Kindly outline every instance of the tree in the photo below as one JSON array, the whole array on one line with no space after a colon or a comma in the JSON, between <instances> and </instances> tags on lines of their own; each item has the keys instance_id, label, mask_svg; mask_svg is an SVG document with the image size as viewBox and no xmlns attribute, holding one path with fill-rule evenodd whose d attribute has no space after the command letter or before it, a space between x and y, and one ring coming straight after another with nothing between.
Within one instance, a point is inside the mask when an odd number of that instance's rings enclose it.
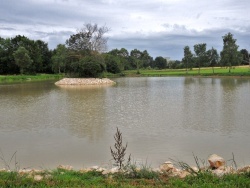
<instances>
[{"instance_id":1,"label":"tree","mask_svg":"<svg viewBox=\"0 0 250 188\"><path fill-rule=\"evenodd\" d=\"M207 57L209 62L209 66L211 66L213 71L214 74L214 66L215 66L217 65L219 60L219 56L217 52L217 50L212 47L212 49L208 50L207 53Z\"/></svg>"},{"instance_id":2,"label":"tree","mask_svg":"<svg viewBox=\"0 0 250 188\"><path fill-rule=\"evenodd\" d=\"M121 71L120 67L119 66L120 62L119 62L120 60L118 56L114 56L114 55L107 54L105 57L105 61L106 67L107 72L114 73L112 74L120 73Z\"/></svg>"},{"instance_id":3,"label":"tree","mask_svg":"<svg viewBox=\"0 0 250 188\"><path fill-rule=\"evenodd\" d=\"M153 62L153 58L151 57L147 51L148 50L144 50L141 55L142 65L144 68L148 68L152 63Z\"/></svg>"},{"instance_id":4,"label":"tree","mask_svg":"<svg viewBox=\"0 0 250 188\"><path fill-rule=\"evenodd\" d=\"M206 58L206 43L200 43L202 44L198 44L194 45L194 49L196 57L197 63L198 61L198 66L199 70L198 73L200 73L200 67L204 65L204 62Z\"/></svg>"},{"instance_id":5,"label":"tree","mask_svg":"<svg viewBox=\"0 0 250 188\"><path fill-rule=\"evenodd\" d=\"M137 49L133 49L135 50L131 50L130 55L132 62L135 63L137 71L137 74L140 74L140 71L139 70L142 64L142 59L141 61L142 56L142 52Z\"/></svg>"},{"instance_id":6,"label":"tree","mask_svg":"<svg viewBox=\"0 0 250 188\"><path fill-rule=\"evenodd\" d=\"M221 38L223 38L223 49L220 54L221 56L221 62L222 66L228 66L229 68L229 72L231 72L231 67L234 65L239 65L241 61L242 57L242 56L238 51L238 45L236 43L237 40L233 38L233 34L231 34L230 32Z\"/></svg>"},{"instance_id":7,"label":"tree","mask_svg":"<svg viewBox=\"0 0 250 188\"><path fill-rule=\"evenodd\" d=\"M129 55L128 51L124 48L119 49L121 50L117 49L114 49L107 53L109 54L116 57L118 60L119 58L119 64L118 62L119 68L121 71L125 69L129 69L128 66L129 68L128 61Z\"/></svg>"},{"instance_id":8,"label":"tree","mask_svg":"<svg viewBox=\"0 0 250 188\"><path fill-rule=\"evenodd\" d=\"M16 64L20 67L20 72L22 75L25 71L25 69L29 67L32 62L32 60L29 55L27 50L23 47L20 47L16 50L18 51L15 51L13 55L15 59Z\"/></svg>"},{"instance_id":9,"label":"tree","mask_svg":"<svg viewBox=\"0 0 250 188\"><path fill-rule=\"evenodd\" d=\"M247 63L250 67L250 56L249 52L245 49L241 49L243 50L240 50L240 54L241 53L243 58L242 63L243 64L247 65Z\"/></svg>"},{"instance_id":10,"label":"tree","mask_svg":"<svg viewBox=\"0 0 250 188\"><path fill-rule=\"evenodd\" d=\"M184 49L184 58L182 60L186 65L186 73L188 73L188 64L189 65L191 66L189 68L192 69L192 59L193 55L191 51L190 50L189 46L185 46Z\"/></svg>"},{"instance_id":11,"label":"tree","mask_svg":"<svg viewBox=\"0 0 250 188\"><path fill-rule=\"evenodd\" d=\"M37 42L26 37L24 36L18 35L13 38L11 38L11 44L9 47L13 55L13 52L17 50L20 46L24 47L28 52L30 57L32 60L32 62L28 68L27 66L25 70L26 72L27 73L31 73L33 74L37 72L41 72L42 70L43 65L42 62L43 61L42 58L41 51Z\"/></svg>"},{"instance_id":12,"label":"tree","mask_svg":"<svg viewBox=\"0 0 250 188\"><path fill-rule=\"evenodd\" d=\"M98 24L91 24L89 23L84 25L84 27L77 31L77 33L70 36L70 37L66 42L66 46L68 50L67 57L69 63L69 67L67 71L70 71L70 74L75 74L81 77L96 77L100 75L100 71L105 71L104 61L102 57L101 59L100 53L105 51L107 47L107 38L104 37L104 34L110 30L106 26L98 27ZM102 62L95 61L99 58Z\"/></svg>"},{"instance_id":13,"label":"tree","mask_svg":"<svg viewBox=\"0 0 250 188\"><path fill-rule=\"evenodd\" d=\"M60 44L58 45L57 46L57 47L55 51L55 53L52 57L52 64L53 62L52 66L55 73L56 72L61 73L61 71L63 68L65 73L66 64L67 52L67 47L66 49L65 45Z\"/></svg>"},{"instance_id":14,"label":"tree","mask_svg":"<svg viewBox=\"0 0 250 188\"><path fill-rule=\"evenodd\" d=\"M104 37L104 34L108 32L110 30L105 26L99 27L97 26L99 25L95 24L87 23L89 24L85 24L84 27L77 31L77 33L70 36L70 37L67 41L66 39L66 44L69 49L75 51L84 51L88 53L89 52L95 51L96 52L102 52L106 50L107 48L107 38Z\"/></svg>"},{"instance_id":15,"label":"tree","mask_svg":"<svg viewBox=\"0 0 250 188\"><path fill-rule=\"evenodd\" d=\"M35 42L37 47L38 47L41 58L41 69L40 71L48 73L52 73L52 52L48 47L48 43L43 42L45 41L38 40L36 41Z\"/></svg>"},{"instance_id":16,"label":"tree","mask_svg":"<svg viewBox=\"0 0 250 188\"><path fill-rule=\"evenodd\" d=\"M158 57L156 57L155 60L155 65L158 69L162 69L166 68L167 64L167 60L164 58L160 56Z\"/></svg>"},{"instance_id":17,"label":"tree","mask_svg":"<svg viewBox=\"0 0 250 188\"><path fill-rule=\"evenodd\" d=\"M97 78L95 77L100 77L104 70L105 70L104 61L100 55L88 55L90 56L86 56L79 61L73 62L72 61L71 66L70 73L77 77L92 77Z\"/></svg>"}]
</instances>

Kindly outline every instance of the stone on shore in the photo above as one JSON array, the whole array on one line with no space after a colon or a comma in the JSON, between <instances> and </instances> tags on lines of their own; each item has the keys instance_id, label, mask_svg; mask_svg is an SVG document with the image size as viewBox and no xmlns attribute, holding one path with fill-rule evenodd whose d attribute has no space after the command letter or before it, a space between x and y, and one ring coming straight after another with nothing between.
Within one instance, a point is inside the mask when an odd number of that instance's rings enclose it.
<instances>
[{"instance_id":1,"label":"stone on shore","mask_svg":"<svg viewBox=\"0 0 250 188\"><path fill-rule=\"evenodd\" d=\"M58 169L70 171L73 170L73 167L69 165L60 165L56 168Z\"/></svg>"},{"instance_id":2,"label":"stone on shore","mask_svg":"<svg viewBox=\"0 0 250 188\"><path fill-rule=\"evenodd\" d=\"M43 178L43 176L39 175L35 175L34 178L35 181L41 181Z\"/></svg>"},{"instance_id":3,"label":"stone on shore","mask_svg":"<svg viewBox=\"0 0 250 188\"><path fill-rule=\"evenodd\" d=\"M213 154L209 156L208 161L210 165L210 166L212 169L216 169L225 165L225 160L221 157L216 154Z\"/></svg>"},{"instance_id":4,"label":"stone on shore","mask_svg":"<svg viewBox=\"0 0 250 188\"><path fill-rule=\"evenodd\" d=\"M63 79L56 82L55 84L58 85L110 85L115 84L115 82L107 78L100 79L98 78L63 78Z\"/></svg>"},{"instance_id":5,"label":"stone on shore","mask_svg":"<svg viewBox=\"0 0 250 188\"><path fill-rule=\"evenodd\" d=\"M247 166L246 166L237 170L237 173L249 173L250 171L250 165L249 165Z\"/></svg>"},{"instance_id":6,"label":"stone on shore","mask_svg":"<svg viewBox=\"0 0 250 188\"><path fill-rule=\"evenodd\" d=\"M219 177L221 177L226 174L233 174L237 172L231 167L229 166L226 167L222 166L214 170L211 170L213 171L211 172Z\"/></svg>"},{"instance_id":7,"label":"stone on shore","mask_svg":"<svg viewBox=\"0 0 250 188\"><path fill-rule=\"evenodd\" d=\"M4 172L8 171L4 168L2 168L1 170L0 168L0 172Z\"/></svg>"},{"instance_id":8,"label":"stone on shore","mask_svg":"<svg viewBox=\"0 0 250 188\"><path fill-rule=\"evenodd\" d=\"M175 167L174 166L171 161L166 161L166 162L161 165L160 164L159 170L160 168L160 172L165 173L166 173L170 176L180 176L180 175L182 171L179 169L178 169Z\"/></svg>"}]
</instances>

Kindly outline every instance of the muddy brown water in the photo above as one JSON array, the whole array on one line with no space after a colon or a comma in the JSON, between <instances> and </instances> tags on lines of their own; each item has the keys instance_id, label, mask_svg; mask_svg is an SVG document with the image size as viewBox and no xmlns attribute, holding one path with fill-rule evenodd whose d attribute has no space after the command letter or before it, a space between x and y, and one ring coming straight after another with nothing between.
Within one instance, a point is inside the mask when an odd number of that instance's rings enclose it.
<instances>
[{"instance_id":1,"label":"muddy brown water","mask_svg":"<svg viewBox=\"0 0 250 188\"><path fill-rule=\"evenodd\" d=\"M146 164L156 167L170 159L185 161L194 166L193 153L201 159L207 159L208 155L215 153L228 160L232 159L232 153L234 153L235 159L239 166L250 164L250 78L202 78L168 77L157 77L155 78L118 78L113 80L117 82L116 86L70 87L59 87L54 85L54 81L16 84L0 84L0 143L1 155L6 161L14 165L14 159L9 162L12 156L16 151L16 159L22 168L42 168L47 169L54 168L60 164L71 165L76 169L95 165L108 166L112 165L110 150L114 143L113 136L117 127L122 131L124 144L128 142L127 154L131 153L133 162ZM4 166L4 162L0 159L0 168Z\"/></svg>"}]
</instances>

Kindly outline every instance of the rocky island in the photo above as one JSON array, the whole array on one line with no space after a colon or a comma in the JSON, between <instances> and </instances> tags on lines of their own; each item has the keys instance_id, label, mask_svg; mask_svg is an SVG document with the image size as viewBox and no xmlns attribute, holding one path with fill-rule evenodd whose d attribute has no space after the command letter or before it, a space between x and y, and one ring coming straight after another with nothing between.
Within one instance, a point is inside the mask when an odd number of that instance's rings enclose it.
<instances>
[{"instance_id":1,"label":"rocky island","mask_svg":"<svg viewBox=\"0 0 250 188\"><path fill-rule=\"evenodd\" d=\"M115 82L107 78L101 78L103 79L97 78L64 78L60 80L55 83L57 85L84 85L82 86L87 85L111 85L115 84Z\"/></svg>"}]
</instances>

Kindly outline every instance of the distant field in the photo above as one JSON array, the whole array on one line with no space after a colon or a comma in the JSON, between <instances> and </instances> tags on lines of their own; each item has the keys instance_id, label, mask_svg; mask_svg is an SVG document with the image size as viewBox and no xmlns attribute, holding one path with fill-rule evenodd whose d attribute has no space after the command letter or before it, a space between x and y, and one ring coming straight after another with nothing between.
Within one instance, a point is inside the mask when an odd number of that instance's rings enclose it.
<instances>
[{"instance_id":1,"label":"distant field","mask_svg":"<svg viewBox=\"0 0 250 188\"><path fill-rule=\"evenodd\" d=\"M229 74L229 69L224 67L215 67L214 70L214 74L211 67L207 68L208 67L200 69L200 73L198 72L198 68L194 68L191 70L186 71L185 69L174 69L154 70L140 70L140 75L136 74L137 71L135 70L124 71L125 76L250 76L250 70L249 66L237 66L239 67L235 67L231 68L231 72Z\"/></svg>"}]
</instances>

